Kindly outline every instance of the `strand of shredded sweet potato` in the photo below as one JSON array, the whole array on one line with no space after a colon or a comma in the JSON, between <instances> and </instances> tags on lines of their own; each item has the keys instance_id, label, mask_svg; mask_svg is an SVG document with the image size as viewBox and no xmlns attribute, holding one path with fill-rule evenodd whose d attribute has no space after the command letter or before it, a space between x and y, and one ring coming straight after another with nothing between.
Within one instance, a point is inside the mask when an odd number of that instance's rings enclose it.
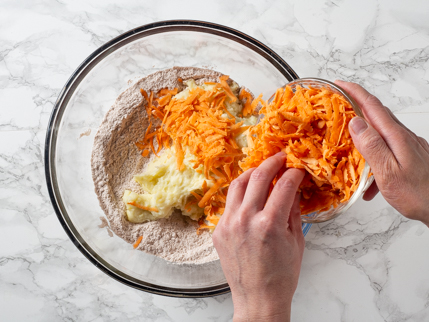
<instances>
[{"instance_id":1,"label":"strand of shredded sweet potato","mask_svg":"<svg viewBox=\"0 0 429 322\"><path fill-rule=\"evenodd\" d=\"M143 238L143 236L140 236L133 245L133 248L136 249L140 244Z\"/></svg>"},{"instance_id":2,"label":"strand of shredded sweet potato","mask_svg":"<svg viewBox=\"0 0 429 322\"><path fill-rule=\"evenodd\" d=\"M296 87L295 91L288 86L277 90L270 104L264 104L259 113L265 115L260 122L248 131L248 147L242 150L248 155L240 162L240 166L243 171L258 166L267 158L281 151L287 154L286 167L304 168L308 172L300 186L302 194L300 207L302 215L328 210L332 207L337 207L339 203L347 201L358 186L360 177L364 167L365 161L353 144L348 128L348 123L356 115L351 105L341 96L326 89Z\"/></svg>"},{"instance_id":3,"label":"strand of shredded sweet potato","mask_svg":"<svg viewBox=\"0 0 429 322\"><path fill-rule=\"evenodd\" d=\"M236 119L227 111L226 102L233 102L237 100L228 83L228 76L221 76L218 83L206 83L214 86L213 90L205 90L198 87L190 90L189 96L183 99L178 99L173 97L177 92L177 88L172 91L164 89L154 95L151 91L150 95L141 90L142 94L148 102L147 110L148 114L153 116L161 121L161 125L154 127L152 133L150 126L146 132L144 138L135 145L142 151L142 155L147 156L151 150L156 153L153 142L154 138L159 146L169 147L170 141L175 148L178 170L184 170L183 160L186 146L196 158L193 167L196 169L203 164L205 178L215 182L209 189L205 180L202 188L203 196L192 191L193 198L185 205L185 209L195 204L204 209L204 216L199 222L199 230L206 228L214 228L204 223L207 221L216 226L225 208L226 196L230 182L239 176L242 171L237 163L245 156L235 140L236 136L245 131L249 127L242 127L243 123L236 123ZM246 99L243 115L253 114L256 106L251 104L252 95L242 89L240 99ZM227 114L229 118L222 117L223 112Z\"/></svg>"},{"instance_id":4,"label":"strand of shredded sweet potato","mask_svg":"<svg viewBox=\"0 0 429 322\"><path fill-rule=\"evenodd\" d=\"M158 212L158 209L156 208L149 207L143 206L135 202L130 202L127 204L134 206L143 210L149 211Z\"/></svg>"}]
</instances>

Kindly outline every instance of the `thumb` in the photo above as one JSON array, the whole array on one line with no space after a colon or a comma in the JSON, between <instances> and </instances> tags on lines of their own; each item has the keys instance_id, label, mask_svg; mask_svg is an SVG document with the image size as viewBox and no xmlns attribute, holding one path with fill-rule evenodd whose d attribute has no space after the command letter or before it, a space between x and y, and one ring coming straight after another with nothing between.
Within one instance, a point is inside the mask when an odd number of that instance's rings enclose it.
<instances>
[{"instance_id":1,"label":"thumb","mask_svg":"<svg viewBox=\"0 0 429 322\"><path fill-rule=\"evenodd\" d=\"M392 171L397 163L395 156L379 133L361 117L354 117L349 124L349 129L354 143L356 147L371 167L372 171L377 179L377 176L382 175L381 178L386 177L382 174L388 174L383 172Z\"/></svg>"}]
</instances>

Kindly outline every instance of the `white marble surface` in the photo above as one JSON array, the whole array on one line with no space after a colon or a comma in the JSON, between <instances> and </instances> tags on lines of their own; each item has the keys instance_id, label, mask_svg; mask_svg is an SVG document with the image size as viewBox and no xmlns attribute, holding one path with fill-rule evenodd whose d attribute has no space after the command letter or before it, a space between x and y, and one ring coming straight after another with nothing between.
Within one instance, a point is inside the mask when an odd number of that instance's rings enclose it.
<instances>
[{"instance_id":1,"label":"white marble surface","mask_svg":"<svg viewBox=\"0 0 429 322\"><path fill-rule=\"evenodd\" d=\"M45 185L43 158L45 132L50 113L59 91L75 68L94 50L108 40L134 27L159 20L176 19L194 19L212 21L236 28L262 41L286 59L300 76L318 76L333 80L339 78L358 82L376 94L408 126L429 141L429 4L428 0L296 1L169 1L165 0L151 1L31 1L0 0L0 317L0 321L230 321L234 310L230 295L201 299L179 299L156 296L129 288L111 279L86 260L67 237L54 214ZM293 321L429 321L429 230L421 224L405 220L379 196L370 203L361 201L345 215L331 222L313 226L308 235L300 281L293 305Z\"/></svg>"}]
</instances>

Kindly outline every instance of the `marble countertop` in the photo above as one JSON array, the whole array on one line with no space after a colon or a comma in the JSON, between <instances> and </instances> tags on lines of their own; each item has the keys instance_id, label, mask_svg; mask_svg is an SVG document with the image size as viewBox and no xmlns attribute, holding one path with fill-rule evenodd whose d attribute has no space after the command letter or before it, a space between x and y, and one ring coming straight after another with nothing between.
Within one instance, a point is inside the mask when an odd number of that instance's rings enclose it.
<instances>
[{"instance_id":1,"label":"marble countertop","mask_svg":"<svg viewBox=\"0 0 429 322\"><path fill-rule=\"evenodd\" d=\"M301 77L316 76L332 80L343 79L360 83L377 96L394 111L398 118L419 135L429 140L429 4L428 0L296 1L235 1L223 0L208 2L186 0L178 2L163 0L152 2L131 0L122 2L85 0L39 1L34 2L2 0L0 14L0 316L2 321L228 321L232 319L233 307L230 294L205 299L183 299L163 297L135 290L117 282L100 271L82 255L68 238L59 223L50 202L45 183L43 162L44 140L48 119L58 94L70 75L87 56L105 42L132 28L155 21L171 19L191 19L211 21L238 29L260 40L281 55ZM429 229L419 223L406 220L379 196L371 202L359 201L348 213L333 221L313 226L307 236L300 282L293 303L292 321L429 321Z\"/></svg>"}]
</instances>

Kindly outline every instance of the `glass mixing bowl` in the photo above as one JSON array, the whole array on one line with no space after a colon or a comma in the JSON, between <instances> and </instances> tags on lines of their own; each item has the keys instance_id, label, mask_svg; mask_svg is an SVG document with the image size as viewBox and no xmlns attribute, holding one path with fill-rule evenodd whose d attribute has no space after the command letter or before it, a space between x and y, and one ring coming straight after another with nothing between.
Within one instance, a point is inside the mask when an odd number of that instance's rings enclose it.
<instances>
[{"instance_id":1,"label":"glass mixing bowl","mask_svg":"<svg viewBox=\"0 0 429 322\"><path fill-rule=\"evenodd\" d=\"M91 173L90 162L94 135L104 116L120 93L129 86L129 82L157 71L176 66L191 66L214 69L228 75L240 84L245 86L255 93L262 93L267 96L284 84L298 78L296 74L283 59L262 43L236 30L219 25L196 21L164 21L143 26L129 31L108 42L93 53L77 68L63 88L54 107L47 132L45 151L45 168L48 191L54 208L63 227L76 246L91 262L108 275L125 284L138 289L162 295L186 297L203 297L229 292L219 261L198 265L177 265L155 256L137 250L117 236L109 237L106 228L99 228L100 218L104 216L95 193ZM311 224L303 224L304 235L308 230Z\"/></svg>"}]
</instances>

